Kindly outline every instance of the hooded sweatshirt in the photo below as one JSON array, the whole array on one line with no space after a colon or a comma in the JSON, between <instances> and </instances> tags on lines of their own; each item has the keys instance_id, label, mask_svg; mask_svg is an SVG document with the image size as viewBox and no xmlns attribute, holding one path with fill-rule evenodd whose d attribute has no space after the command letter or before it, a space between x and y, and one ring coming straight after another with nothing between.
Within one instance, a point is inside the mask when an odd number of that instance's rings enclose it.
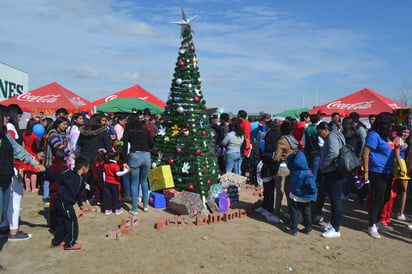
<instances>
[{"instance_id":1,"label":"hooded sweatshirt","mask_svg":"<svg viewBox=\"0 0 412 274\"><path fill-rule=\"evenodd\" d=\"M336 167L333 164L333 160L337 158L338 157L340 148L344 145L345 145L345 140L344 135L340 132L336 130L332 130L329 134L325 141L324 145L322 148L320 161L319 168L322 173L324 173L336 171Z\"/></svg>"},{"instance_id":2,"label":"hooded sweatshirt","mask_svg":"<svg viewBox=\"0 0 412 274\"><path fill-rule=\"evenodd\" d=\"M296 150L298 149L299 142L291 135L285 135L281 137L280 137L278 141L276 150L274 154L273 160L276 162L285 162L288 156Z\"/></svg>"},{"instance_id":3,"label":"hooded sweatshirt","mask_svg":"<svg viewBox=\"0 0 412 274\"><path fill-rule=\"evenodd\" d=\"M312 173L309 168L307 162L305 154L300 150L299 150L294 154L289 155L286 162L291 174L290 177L290 192L295 196L301 199L309 201L316 201L317 197L317 191L318 191L315 180L316 178Z\"/></svg>"}]
</instances>

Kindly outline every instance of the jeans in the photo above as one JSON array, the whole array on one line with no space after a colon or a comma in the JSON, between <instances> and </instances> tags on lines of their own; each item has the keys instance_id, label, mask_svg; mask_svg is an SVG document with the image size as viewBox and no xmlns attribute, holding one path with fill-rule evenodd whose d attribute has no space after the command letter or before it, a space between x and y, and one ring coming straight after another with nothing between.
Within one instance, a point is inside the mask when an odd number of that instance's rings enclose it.
<instances>
[{"instance_id":1,"label":"jeans","mask_svg":"<svg viewBox=\"0 0 412 274\"><path fill-rule=\"evenodd\" d=\"M43 196L44 200L45 198L49 198L49 188L50 182L48 180L44 180L43 187Z\"/></svg>"},{"instance_id":2,"label":"jeans","mask_svg":"<svg viewBox=\"0 0 412 274\"><path fill-rule=\"evenodd\" d=\"M341 199L342 187L345 180L347 180L347 177L343 177L336 171L324 173L325 179L325 189L329 197L331 205L331 218L330 222L333 227L338 232L342 222L343 216L343 208Z\"/></svg>"},{"instance_id":3,"label":"jeans","mask_svg":"<svg viewBox=\"0 0 412 274\"><path fill-rule=\"evenodd\" d=\"M127 197L131 197L131 181L130 174L128 173L122 177L122 184L124 192L124 196Z\"/></svg>"},{"instance_id":4,"label":"jeans","mask_svg":"<svg viewBox=\"0 0 412 274\"><path fill-rule=\"evenodd\" d=\"M370 198L368 214L368 218L369 226L373 226L375 224L380 220L380 216L384 206L387 201L389 201L391 194L393 174L385 174L369 172L370 188Z\"/></svg>"},{"instance_id":5,"label":"jeans","mask_svg":"<svg viewBox=\"0 0 412 274\"><path fill-rule=\"evenodd\" d=\"M276 197L275 202L275 206L274 211L275 215L279 216L281 211L281 207L284 194L285 194L288 208L288 213L290 210L290 199L289 195L290 191L290 170L286 167L288 166L280 166L278 173L274 176L275 186Z\"/></svg>"},{"instance_id":6,"label":"jeans","mask_svg":"<svg viewBox=\"0 0 412 274\"><path fill-rule=\"evenodd\" d=\"M241 152L234 152L230 153L227 153L226 156L226 172L232 172L232 171L234 167L234 173L240 175L240 171L242 160L242 155L239 153Z\"/></svg>"},{"instance_id":7,"label":"jeans","mask_svg":"<svg viewBox=\"0 0 412 274\"><path fill-rule=\"evenodd\" d=\"M0 223L4 222L7 218L7 212L10 196L10 190L11 184L7 185L9 186L0 186Z\"/></svg>"},{"instance_id":8,"label":"jeans","mask_svg":"<svg viewBox=\"0 0 412 274\"><path fill-rule=\"evenodd\" d=\"M295 231L297 230L298 220L300 219L298 215L302 214L305 228L305 232L309 232L312 230L311 225L312 221L311 216L311 207L310 202L304 203L299 202L295 201L292 200L290 209L291 211L291 220L292 230Z\"/></svg>"},{"instance_id":9,"label":"jeans","mask_svg":"<svg viewBox=\"0 0 412 274\"><path fill-rule=\"evenodd\" d=\"M138 151L129 153L128 158L128 164L131 170L130 172L131 180L131 188L132 206L133 206L132 210L136 210L138 207L138 203L137 199L140 185L142 189L143 203L144 207L148 206L149 199L148 188L148 174L150 169L151 163L151 156L149 152L142 152Z\"/></svg>"},{"instance_id":10,"label":"jeans","mask_svg":"<svg viewBox=\"0 0 412 274\"><path fill-rule=\"evenodd\" d=\"M313 157L309 157L308 160L308 165L312 172L312 174L314 174L316 178L317 181L318 179L318 173L320 161L320 156L315 156Z\"/></svg>"}]
</instances>

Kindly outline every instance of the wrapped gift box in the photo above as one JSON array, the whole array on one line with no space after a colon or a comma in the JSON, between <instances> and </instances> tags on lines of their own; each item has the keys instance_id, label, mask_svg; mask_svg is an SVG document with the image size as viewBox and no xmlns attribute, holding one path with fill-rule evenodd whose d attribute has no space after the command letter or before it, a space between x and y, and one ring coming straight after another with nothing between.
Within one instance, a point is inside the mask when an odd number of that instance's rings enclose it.
<instances>
[{"instance_id":1,"label":"wrapped gift box","mask_svg":"<svg viewBox=\"0 0 412 274\"><path fill-rule=\"evenodd\" d=\"M224 191L224 187L220 184L214 184L210 186L209 193L208 197L214 199L219 197L220 196L218 195Z\"/></svg>"},{"instance_id":2,"label":"wrapped gift box","mask_svg":"<svg viewBox=\"0 0 412 274\"><path fill-rule=\"evenodd\" d=\"M247 178L247 177L239 175L232 173L227 173L223 175L222 175L220 179L220 183L223 187L225 192L226 192L228 198L232 201L237 201L239 200L240 188L246 184Z\"/></svg>"},{"instance_id":3,"label":"wrapped gift box","mask_svg":"<svg viewBox=\"0 0 412 274\"><path fill-rule=\"evenodd\" d=\"M196 216L203 208L203 204L200 195L192 192L182 191L176 196L172 198L169 202L169 208L175 212L180 215L189 215L192 217Z\"/></svg>"},{"instance_id":4,"label":"wrapped gift box","mask_svg":"<svg viewBox=\"0 0 412 274\"><path fill-rule=\"evenodd\" d=\"M174 183L172 173L170 166L171 165L166 165L151 169L149 173L149 180L150 190L152 191L161 190L167 188L172 188L174 187Z\"/></svg>"},{"instance_id":5,"label":"wrapped gift box","mask_svg":"<svg viewBox=\"0 0 412 274\"><path fill-rule=\"evenodd\" d=\"M166 199L166 207L169 208L170 208L169 205L170 200L178 195L180 192L174 189L168 189L164 190L164 191Z\"/></svg>"},{"instance_id":6,"label":"wrapped gift box","mask_svg":"<svg viewBox=\"0 0 412 274\"><path fill-rule=\"evenodd\" d=\"M157 208L165 208L166 206L166 198L164 194L156 192L151 192L149 198L149 203L152 207Z\"/></svg>"},{"instance_id":7,"label":"wrapped gift box","mask_svg":"<svg viewBox=\"0 0 412 274\"><path fill-rule=\"evenodd\" d=\"M226 190L226 195L230 200L231 201L239 201L239 192L240 188L238 186L234 185L230 185L225 188Z\"/></svg>"},{"instance_id":8,"label":"wrapped gift box","mask_svg":"<svg viewBox=\"0 0 412 274\"><path fill-rule=\"evenodd\" d=\"M245 185L247 180L247 177L228 172L228 173L223 174L220 179L220 184L225 185L223 186L232 185L236 185L240 187Z\"/></svg>"}]
</instances>

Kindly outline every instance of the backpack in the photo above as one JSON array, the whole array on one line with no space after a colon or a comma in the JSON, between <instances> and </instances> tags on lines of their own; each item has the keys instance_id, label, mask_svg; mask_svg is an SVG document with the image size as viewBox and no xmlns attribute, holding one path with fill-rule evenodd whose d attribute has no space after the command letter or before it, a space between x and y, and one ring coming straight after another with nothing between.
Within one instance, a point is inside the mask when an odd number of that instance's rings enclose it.
<instances>
[{"instance_id":1,"label":"backpack","mask_svg":"<svg viewBox=\"0 0 412 274\"><path fill-rule=\"evenodd\" d=\"M344 176L346 176L352 172L356 169L361 165L361 161L359 158L352 149L350 145L345 144L340 148L339 153L337 157L334 161L334 165L339 173Z\"/></svg>"}]
</instances>

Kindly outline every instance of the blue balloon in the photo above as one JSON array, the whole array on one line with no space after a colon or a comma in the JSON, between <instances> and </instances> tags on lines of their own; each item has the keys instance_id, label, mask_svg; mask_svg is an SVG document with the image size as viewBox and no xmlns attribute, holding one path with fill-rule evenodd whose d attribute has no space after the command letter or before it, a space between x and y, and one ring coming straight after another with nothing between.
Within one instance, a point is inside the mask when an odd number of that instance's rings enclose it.
<instances>
[{"instance_id":1,"label":"blue balloon","mask_svg":"<svg viewBox=\"0 0 412 274\"><path fill-rule=\"evenodd\" d=\"M44 126L40 124L35 124L33 128L33 132L38 138L42 138L45 132L45 130Z\"/></svg>"}]
</instances>

